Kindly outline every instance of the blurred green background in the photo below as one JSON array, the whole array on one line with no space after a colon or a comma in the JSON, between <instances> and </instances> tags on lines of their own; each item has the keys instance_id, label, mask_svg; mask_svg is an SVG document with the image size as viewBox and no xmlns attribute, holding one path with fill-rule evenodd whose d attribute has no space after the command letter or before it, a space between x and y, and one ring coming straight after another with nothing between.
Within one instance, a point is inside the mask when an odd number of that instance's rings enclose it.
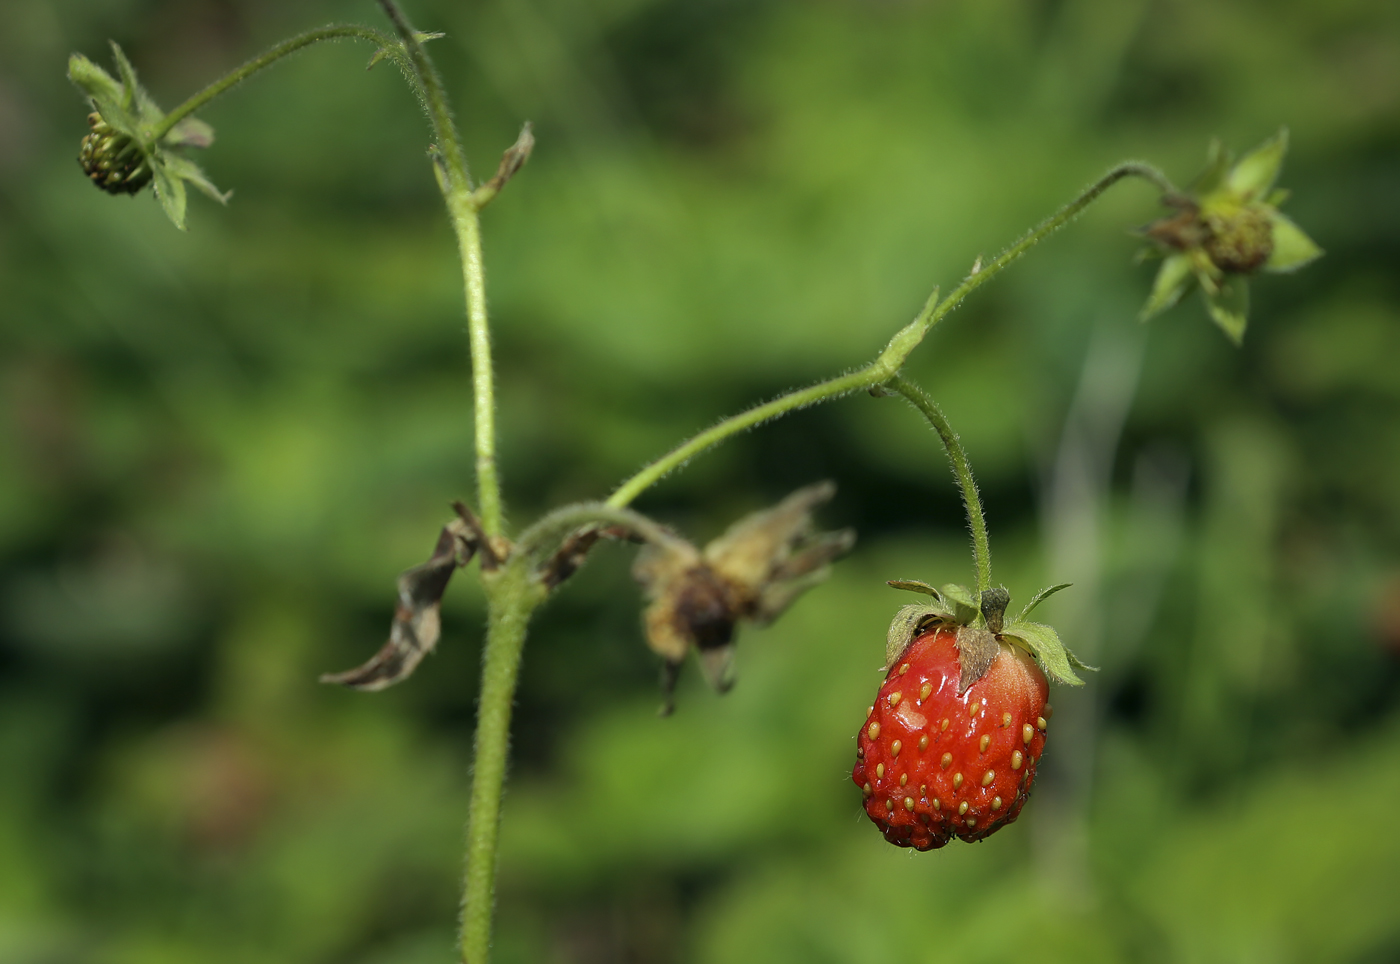
<instances>
[{"instance_id":1,"label":"blurred green background","mask_svg":"<svg viewBox=\"0 0 1400 964\"><path fill-rule=\"evenodd\" d=\"M885 578L970 579L965 529L943 454L906 405L859 395L740 437L645 495L638 507L704 541L737 516L824 476L842 487L821 522L859 528L858 550L773 628L743 632L737 689L721 700L686 678L675 718L657 720L656 664L641 642L629 549L605 546L539 617L524 660L504 828L497 960L560 962L1355 962L1400 961L1400 5L1373 0L982 0L976 3L833 0L425 0L408 6L448 79L475 171L488 175L526 117L540 140L531 164L484 216L499 369L503 476L516 524L561 501L597 497L681 437L750 403L871 358L939 282L946 289L1118 159L1142 156L1188 182L1214 134L1241 151L1288 124L1287 210L1329 253L1299 274L1261 280L1244 350L1230 349L1194 297L1145 329L1134 320L1152 278L1127 230L1159 215L1151 189L1128 183L947 320L910 361L962 433L986 496L998 576L1019 600L1051 581L1077 583L1041 611L1100 672L1084 690L1056 689L1053 734L1036 794L1019 822L984 843L920 855L889 848L866 820L849 777L855 732L879 680L885 624L902 599ZM456 252L425 160L426 126L397 74L348 42L302 53L204 111L220 139L199 161L234 198L226 211L196 196L184 235L151 202L100 194L74 164L87 110L63 73L75 49L105 63L115 37L165 108L281 36L337 19L381 23L373 3L248 0L18 0L5 6L0 54L0 960L8 964L212 962L402 964L451 960L483 603L470 573L449 590L441 650L406 684L376 696L317 686L316 674L358 664L385 638L397 572L426 558L451 499L471 495L469 382Z\"/></svg>"}]
</instances>

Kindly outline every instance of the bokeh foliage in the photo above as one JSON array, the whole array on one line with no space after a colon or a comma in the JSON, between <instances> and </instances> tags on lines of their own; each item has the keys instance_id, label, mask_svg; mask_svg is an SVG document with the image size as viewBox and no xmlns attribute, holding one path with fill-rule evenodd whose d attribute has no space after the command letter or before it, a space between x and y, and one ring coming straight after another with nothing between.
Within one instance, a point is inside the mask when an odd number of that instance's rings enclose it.
<instances>
[{"instance_id":1,"label":"bokeh foliage","mask_svg":"<svg viewBox=\"0 0 1400 964\"><path fill-rule=\"evenodd\" d=\"M675 718L656 720L655 666L641 642L627 550L606 547L542 614L526 652L505 816L500 961L1009 961L1033 947L1038 961L1379 962L1400 954L1400 561L1400 8L1374 0L1161 0L955 3L768 0L435 0L409 8L446 73L476 172L488 175L524 117L535 121L540 148L484 219L499 365L503 473L516 521L563 500L596 497L677 439L744 404L870 358L938 282L947 287L1118 159L1141 155L1186 182L1215 134L1240 150L1289 125L1288 211L1329 253L1301 274L1258 282L1245 347L1231 349L1192 300L1141 329L1133 319L1152 279L1124 230L1159 213L1146 187L1124 186L946 322L909 365L963 434L987 501L998 573L1019 601L1047 582L1076 582L1041 611L1101 673L1084 691L1060 691L1043 781L1021 821L985 843L914 857L887 846L864 820L849 774L855 730L877 681L894 577L965 581L970 567L957 497L935 439L898 400L854 397L746 435L664 483L639 506L704 541L733 518L820 477L842 486L823 522L860 528L862 543L829 584L741 643L739 687L724 699L686 685ZM442 650L408 683L376 697L317 687L314 676L364 659L386 633L396 572L425 558L450 501L470 492L469 390L456 256L423 153L426 128L400 78L349 43L308 51L205 111L220 138L200 162L235 197L227 211L196 198L187 235L172 230L150 198L113 199L92 188L74 162L86 110L62 76L67 53L120 41L161 103L170 104L280 36L331 20L376 21L372 3L21 1L6 8L0 50L0 959L9 962L422 962L450 959L482 606L470 577L453 583Z\"/></svg>"}]
</instances>

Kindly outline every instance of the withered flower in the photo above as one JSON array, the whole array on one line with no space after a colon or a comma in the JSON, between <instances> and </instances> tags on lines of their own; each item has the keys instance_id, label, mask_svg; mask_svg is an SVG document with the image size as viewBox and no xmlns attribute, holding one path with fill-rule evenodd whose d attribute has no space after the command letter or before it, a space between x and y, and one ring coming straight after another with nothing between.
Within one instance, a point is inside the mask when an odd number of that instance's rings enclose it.
<instances>
[{"instance_id":1,"label":"withered flower","mask_svg":"<svg viewBox=\"0 0 1400 964\"><path fill-rule=\"evenodd\" d=\"M671 694L680 667L689 651L695 648L705 679L720 693L730 688L735 627L741 618L762 625L778 617L800 594L828 576L828 563L851 548L856 538L851 528L825 533L816 532L810 515L815 507L829 500L836 490L832 482L823 482L796 491L774 507L742 518L702 550L679 538L650 543L639 555L632 571L651 601L643 617L648 645L664 659L665 714L671 712Z\"/></svg>"},{"instance_id":2,"label":"withered flower","mask_svg":"<svg viewBox=\"0 0 1400 964\"><path fill-rule=\"evenodd\" d=\"M1289 192L1274 187L1287 149L1287 131L1283 130L1236 161L1217 141L1211 144L1207 168L1184 193L1163 198L1178 213L1148 225L1143 233L1156 244L1163 261L1141 316L1144 321L1173 306L1193 284L1200 287L1212 319L1236 345L1243 339L1248 313L1248 277L1258 272L1289 273L1320 257L1322 250L1279 209Z\"/></svg>"}]
</instances>

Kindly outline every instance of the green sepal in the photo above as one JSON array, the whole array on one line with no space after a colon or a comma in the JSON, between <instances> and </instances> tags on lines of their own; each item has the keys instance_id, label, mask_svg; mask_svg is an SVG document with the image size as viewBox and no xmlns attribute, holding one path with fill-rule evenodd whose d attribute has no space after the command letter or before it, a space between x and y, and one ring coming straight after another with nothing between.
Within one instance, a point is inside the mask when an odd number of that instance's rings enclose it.
<instances>
[{"instance_id":1,"label":"green sepal","mask_svg":"<svg viewBox=\"0 0 1400 964\"><path fill-rule=\"evenodd\" d=\"M1230 168L1232 155L1218 138L1213 138L1208 147L1206 167L1189 186L1188 193L1197 198L1212 193L1222 185Z\"/></svg>"},{"instance_id":2,"label":"green sepal","mask_svg":"<svg viewBox=\"0 0 1400 964\"><path fill-rule=\"evenodd\" d=\"M156 196L165 212L175 226L180 230L185 230L186 192L183 181L180 177L172 175L164 159L152 159L153 178Z\"/></svg>"},{"instance_id":3,"label":"green sepal","mask_svg":"<svg viewBox=\"0 0 1400 964\"><path fill-rule=\"evenodd\" d=\"M1070 662L1075 668L1089 672L1098 672L1100 668L1085 663L1081 660L1071 651L1067 649L1065 651Z\"/></svg>"},{"instance_id":4,"label":"green sepal","mask_svg":"<svg viewBox=\"0 0 1400 964\"><path fill-rule=\"evenodd\" d=\"M1041 590L1033 596L1013 622L1023 622L1039 604L1052 595L1064 589L1069 588L1072 584L1066 583L1051 586Z\"/></svg>"},{"instance_id":5,"label":"green sepal","mask_svg":"<svg viewBox=\"0 0 1400 964\"><path fill-rule=\"evenodd\" d=\"M886 584L893 588L921 593L931 596L940 601L942 597L938 590L929 584L919 580L888 580Z\"/></svg>"},{"instance_id":6,"label":"green sepal","mask_svg":"<svg viewBox=\"0 0 1400 964\"><path fill-rule=\"evenodd\" d=\"M199 166L187 158L174 154L164 154L156 165L157 169L163 165L169 174L177 180L188 181L203 193L222 204L227 204L232 192L221 192L212 184Z\"/></svg>"},{"instance_id":7,"label":"green sepal","mask_svg":"<svg viewBox=\"0 0 1400 964\"><path fill-rule=\"evenodd\" d=\"M1276 135L1242 156L1230 171L1225 180L1225 187L1243 201L1256 200L1266 195L1273 186L1278 176L1288 145L1288 128L1281 128Z\"/></svg>"},{"instance_id":8,"label":"green sepal","mask_svg":"<svg viewBox=\"0 0 1400 964\"><path fill-rule=\"evenodd\" d=\"M1005 627L1000 635L1019 644L1034 656L1048 676L1060 682L1072 685L1083 685L1083 681L1074 673L1074 667L1089 669L1065 648L1056 631L1048 625L1027 621L1018 620Z\"/></svg>"},{"instance_id":9,"label":"green sepal","mask_svg":"<svg viewBox=\"0 0 1400 964\"><path fill-rule=\"evenodd\" d=\"M902 656L912 642L930 622L951 620L952 614L940 607L923 604L912 604L900 608L893 618L887 632L886 659L885 666L886 672Z\"/></svg>"},{"instance_id":10,"label":"green sepal","mask_svg":"<svg viewBox=\"0 0 1400 964\"><path fill-rule=\"evenodd\" d=\"M135 132L129 129L132 119L122 107L123 86L104 69L81 54L75 53L70 56L68 63L68 77L90 100L109 125L129 135Z\"/></svg>"},{"instance_id":11,"label":"green sepal","mask_svg":"<svg viewBox=\"0 0 1400 964\"><path fill-rule=\"evenodd\" d=\"M980 602L975 593L965 587L955 584L947 584L941 588L940 594L945 604L950 610L955 621L963 625L970 625L977 621L981 612Z\"/></svg>"},{"instance_id":12,"label":"green sepal","mask_svg":"<svg viewBox=\"0 0 1400 964\"><path fill-rule=\"evenodd\" d=\"M1264 266L1265 270L1275 273L1286 273L1294 271L1321 256L1324 251L1291 220L1276 209L1269 212L1273 247L1271 254Z\"/></svg>"},{"instance_id":13,"label":"green sepal","mask_svg":"<svg viewBox=\"0 0 1400 964\"><path fill-rule=\"evenodd\" d=\"M1247 324L1248 308L1248 282L1243 276L1233 275L1224 279L1215 293L1203 289L1210 316L1236 346L1241 345Z\"/></svg>"},{"instance_id":14,"label":"green sepal","mask_svg":"<svg viewBox=\"0 0 1400 964\"><path fill-rule=\"evenodd\" d=\"M149 128L158 123L165 115L139 82L134 67L116 42L109 40L123 85L122 108L132 114L140 125Z\"/></svg>"},{"instance_id":15,"label":"green sepal","mask_svg":"<svg viewBox=\"0 0 1400 964\"><path fill-rule=\"evenodd\" d=\"M1152 290L1139 315L1141 321L1146 321L1175 305L1190 285L1193 272L1193 266L1190 257L1180 252L1165 257L1155 279Z\"/></svg>"},{"instance_id":16,"label":"green sepal","mask_svg":"<svg viewBox=\"0 0 1400 964\"><path fill-rule=\"evenodd\" d=\"M137 98L137 91L139 87L134 67L126 57L119 45L114 41L109 41L121 80L122 89L121 104L124 111L134 112L138 109Z\"/></svg>"},{"instance_id":17,"label":"green sepal","mask_svg":"<svg viewBox=\"0 0 1400 964\"><path fill-rule=\"evenodd\" d=\"M176 147L188 147L207 148L212 145L215 136L213 128L205 122L193 116L188 116L176 123L161 141L166 145Z\"/></svg>"}]
</instances>

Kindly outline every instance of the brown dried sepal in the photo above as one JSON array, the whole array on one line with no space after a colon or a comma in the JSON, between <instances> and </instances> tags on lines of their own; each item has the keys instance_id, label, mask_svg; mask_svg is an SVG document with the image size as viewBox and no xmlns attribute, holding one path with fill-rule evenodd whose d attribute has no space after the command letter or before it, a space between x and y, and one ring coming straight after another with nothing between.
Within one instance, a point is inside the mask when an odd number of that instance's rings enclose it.
<instances>
[{"instance_id":1,"label":"brown dried sepal","mask_svg":"<svg viewBox=\"0 0 1400 964\"><path fill-rule=\"evenodd\" d=\"M457 518L443 527L432 555L427 562L404 571L397 580L398 602L388 641L371 659L359 667L345 672L322 674L320 682L338 684L362 691L378 691L405 679L437 644L441 630L440 609L441 599L455 569L468 563L480 545L477 535L467 518Z\"/></svg>"},{"instance_id":2,"label":"brown dried sepal","mask_svg":"<svg viewBox=\"0 0 1400 964\"><path fill-rule=\"evenodd\" d=\"M985 629L965 625L958 627L956 642L959 656L960 674L958 693L962 694L973 684L982 678L991 666L999 651L997 636Z\"/></svg>"},{"instance_id":3,"label":"brown dried sepal","mask_svg":"<svg viewBox=\"0 0 1400 964\"><path fill-rule=\"evenodd\" d=\"M535 143L531 122L526 121L515 143L504 151L496 173L488 182L488 187L496 193L503 188L525 164L531 156Z\"/></svg>"},{"instance_id":4,"label":"brown dried sepal","mask_svg":"<svg viewBox=\"0 0 1400 964\"><path fill-rule=\"evenodd\" d=\"M569 578L583 565L589 552L600 540L641 541L640 537L620 525L609 526L594 524L583 527L566 538L559 548L544 564L539 571L539 578L547 589L552 590Z\"/></svg>"}]
</instances>

